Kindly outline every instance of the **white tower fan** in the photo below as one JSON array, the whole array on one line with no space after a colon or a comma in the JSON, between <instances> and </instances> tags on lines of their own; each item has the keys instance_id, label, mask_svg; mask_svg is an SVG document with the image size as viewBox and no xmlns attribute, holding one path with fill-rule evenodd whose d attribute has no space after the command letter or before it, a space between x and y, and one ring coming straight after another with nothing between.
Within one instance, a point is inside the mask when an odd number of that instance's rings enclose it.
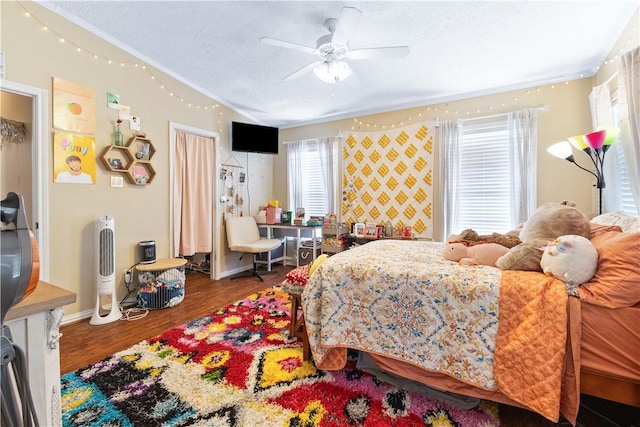
<instances>
[{"instance_id":1,"label":"white tower fan","mask_svg":"<svg viewBox=\"0 0 640 427\"><path fill-rule=\"evenodd\" d=\"M95 232L95 248L97 289L96 302L95 308L89 324L98 325L113 322L121 319L121 313L117 303L116 292L115 253L115 237L114 218L110 216L106 215L99 218L96 223ZM108 314L101 316L102 296L110 296L111 300L111 307Z\"/></svg>"}]
</instances>

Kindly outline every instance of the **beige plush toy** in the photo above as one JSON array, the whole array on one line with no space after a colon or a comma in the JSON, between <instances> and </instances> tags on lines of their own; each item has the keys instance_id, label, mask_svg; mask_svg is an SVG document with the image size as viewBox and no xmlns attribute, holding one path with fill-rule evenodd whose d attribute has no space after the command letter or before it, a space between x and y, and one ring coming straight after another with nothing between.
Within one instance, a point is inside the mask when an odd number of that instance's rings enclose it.
<instances>
[{"instance_id":1,"label":"beige plush toy","mask_svg":"<svg viewBox=\"0 0 640 427\"><path fill-rule=\"evenodd\" d=\"M575 207L575 203L566 201L561 203L549 203L540 205L524 225L520 233L521 244L510 249L508 253L497 260L496 266L502 269L534 271L542 271L540 264L543 251L548 243L563 235L578 235L588 239L590 235L590 224L588 218L579 210Z\"/></svg>"},{"instance_id":2,"label":"beige plush toy","mask_svg":"<svg viewBox=\"0 0 640 427\"><path fill-rule=\"evenodd\" d=\"M505 254L510 250L506 247L496 243L484 243L468 247L462 243L450 243L444 248L442 255L445 259L457 262L461 265L480 265L495 266L496 260Z\"/></svg>"}]
</instances>

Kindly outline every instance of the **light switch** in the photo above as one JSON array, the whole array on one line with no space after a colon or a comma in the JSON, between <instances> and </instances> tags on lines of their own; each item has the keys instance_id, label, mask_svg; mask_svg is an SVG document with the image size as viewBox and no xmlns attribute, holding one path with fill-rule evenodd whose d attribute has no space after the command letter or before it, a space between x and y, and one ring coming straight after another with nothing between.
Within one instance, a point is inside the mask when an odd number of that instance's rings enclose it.
<instances>
[{"instance_id":1,"label":"light switch","mask_svg":"<svg viewBox=\"0 0 640 427\"><path fill-rule=\"evenodd\" d=\"M111 187L123 187L124 182L124 178L121 176L112 176L111 179Z\"/></svg>"}]
</instances>

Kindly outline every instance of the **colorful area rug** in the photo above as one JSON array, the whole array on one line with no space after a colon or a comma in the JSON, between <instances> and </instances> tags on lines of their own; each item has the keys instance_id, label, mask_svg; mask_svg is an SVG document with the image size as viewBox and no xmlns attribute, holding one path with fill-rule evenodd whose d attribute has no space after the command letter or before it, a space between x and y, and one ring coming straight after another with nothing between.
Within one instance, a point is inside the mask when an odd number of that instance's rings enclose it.
<instances>
[{"instance_id":1,"label":"colorful area rug","mask_svg":"<svg viewBox=\"0 0 640 427\"><path fill-rule=\"evenodd\" d=\"M351 357L345 369L336 372L318 371L312 361L303 361L301 342L288 339L290 305L287 294L275 287L252 295L236 303L129 348L96 364L62 376L62 413L64 426L252 426L475 426L498 426L497 404L487 403L470 410L459 409L415 393L408 392L381 381L355 367L356 359Z\"/></svg>"}]
</instances>

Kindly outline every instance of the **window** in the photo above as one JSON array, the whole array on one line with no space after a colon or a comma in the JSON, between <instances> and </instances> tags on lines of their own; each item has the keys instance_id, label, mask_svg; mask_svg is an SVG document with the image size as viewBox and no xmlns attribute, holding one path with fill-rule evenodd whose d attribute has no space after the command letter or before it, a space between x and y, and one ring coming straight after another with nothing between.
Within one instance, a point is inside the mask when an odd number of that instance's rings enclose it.
<instances>
[{"instance_id":1,"label":"window","mask_svg":"<svg viewBox=\"0 0 640 427\"><path fill-rule=\"evenodd\" d=\"M509 134L508 116L504 115L488 120L467 120L463 121L459 154L459 178L457 183L458 203L458 224L454 225L456 232L469 228L473 229L481 234L489 234L493 232L505 232L511 229L511 213L509 193L511 189Z\"/></svg>"},{"instance_id":2,"label":"window","mask_svg":"<svg viewBox=\"0 0 640 427\"><path fill-rule=\"evenodd\" d=\"M482 234L497 232L506 233L531 216L536 207L536 173L537 109L525 109L495 116L441 123L439 134L441 147L440 164L442 184L441 201L443 207L442 238L446 239L449 234L471 228Z\"/></svg>"},{"instance_id":3,"label":"window","mask_svg":"<svg viewBox=\"0 0 640 427\"><path fill-rule=\"evenodd\" d=\"M631 216L636 216L638 211L633 198L630 181L627 171L627 165L624 159L624 152L620 137L613 145L614 153L609 152L608 155L615 155L616 167L619 173L619 206L622 211ZM615 94L611 103L613 118L613 123L617 123L620 127L620 115L626 115L626 112L621 114L619 110L622 106L617 101L617 94Z\"/></svg>"},{"instance_id":4,"label":"window","mask_svg":"<svg viewBox=\"0 0 640 427\"><path fill-rule=\"evenodd\" d=\"M624 161L622 145L618 142L615 146L615 152L618 168L620 175L620 188L621 206L621 210L627 214L633 216L637 215L637 209L634 202L631 190L631 187L626 167L626 162Z\"/></svg>"},{"instance_id":5,"label":"window","mask_svg":"<svg viewBox=\"0 0 640 427\"><path fill-rule=\"evenodd\" d=\"M324 216L331 212L325 196L326 192L321 166L320 152L317 145L315 144L307 147L303 161L302 187L303 191L302 198L302 205L305 209L305 214L309 216Z\"/></svg>"},{"instance_id":6,"label":"window","mask_svg":"<svg viewBox=\"0 0 640 427\"><path fill-rule=\"evenodd\" d=\"M305 208L305 217L316 216L324 216L337 212L336 194L338 194L337 186L339 182L338 154L339 138L321 138L312 140L296 141L287 143L289 195L289 211L298 208Z\"/></svg>"}]
</instances>

